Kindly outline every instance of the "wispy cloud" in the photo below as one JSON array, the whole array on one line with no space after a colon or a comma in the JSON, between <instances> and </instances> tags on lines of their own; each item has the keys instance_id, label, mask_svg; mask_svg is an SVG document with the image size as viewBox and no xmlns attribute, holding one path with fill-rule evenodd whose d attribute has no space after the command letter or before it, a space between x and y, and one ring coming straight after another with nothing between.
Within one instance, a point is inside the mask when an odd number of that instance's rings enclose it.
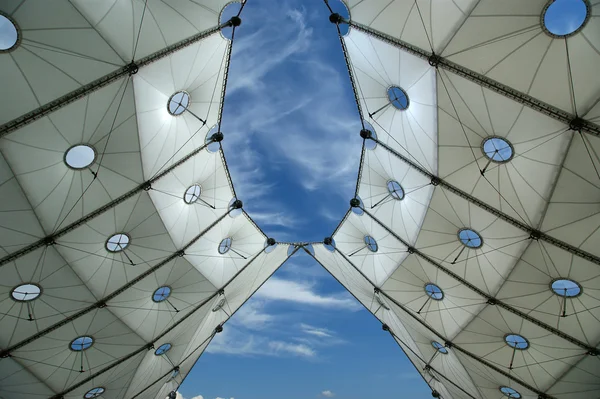
<instances>
[{"instance_id":1,"label":"wispy cloud","mask_svg":"<svg viewBox=\"0 0 600 399\"><path fill-rule=\"evenodd\" d=\"M321 395L325 397L330 398L335 396L335 393L329 390L325 390L321 392Z\"/></svg>"},{"instance_id":2,"label":"wispy cloud","mask_svg":"<svg viewBox=\"0 0 600 399\"><path fill-rule=\"evenodd\" d=\"M293 302L298 304L315 306L325 308L355 311L362 309L362 306L346 292L338 294L330 295L320 294L315 291L313 285L309 283L298 281L287 280L276 277L271 277L255 295L259 298L282 301Z\"/></svg>"}]
</instances>

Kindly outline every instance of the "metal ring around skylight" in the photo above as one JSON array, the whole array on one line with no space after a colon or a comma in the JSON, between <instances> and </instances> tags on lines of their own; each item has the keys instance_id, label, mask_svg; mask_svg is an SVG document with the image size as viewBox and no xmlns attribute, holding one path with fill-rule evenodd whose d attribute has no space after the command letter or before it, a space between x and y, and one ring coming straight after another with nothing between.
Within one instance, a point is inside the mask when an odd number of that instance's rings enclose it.
<instances>
[{"instance_id":1,"label":"metal ring around skylight","mask_svg":"<svg viewBox=\"0 0 600 399\"><path fill-rule=\"evenodd\" d=\"M556 295L569 298L573 298L579 296L582 292L582 288L580 284L573 280L565 278L559 278L552 281L550 285L551 289Z\"/></svg>"},{"instance_id":2,"label":"metal ring around skylight","mask_svg":"<svg viewBox=\"0 0 600 399\"><path fill-rule=\"evenodd\" d=\"M164 344L163 344L156 349L154 353L157 356L162 356L172 348L172 346L170 343L166 343Z\"/></svg>"},{"instance_id":3,"label":"metal ring around skylight","mask_svg":"<svg viewBox=\"0 0 600 399\"><path fill-rule=\"evenodd\" d=\"M83 144L77 144L70 147L65 151L63 160L66 165L71 169L78 170L86 169L93 164L97 157L97 153L94 147L93 147L88 144L81 143Z\"/></svg>"},{"instance_id":4,"label":"metal ring around skylight","mask_svg":"<svg viewBox=\"0 0 600 399\"><path fill-rule=\"evenodd\" d=\"M96 398L100 396L106 391L104 387L95 387L86 392L83 397L85 399L92 399Z\"/></svg>"},{"instance_id":5,"label":"metal ring around skylight","mask_svg":"<svg viewBox=\"0 0 600 399\"><path fill-rule=\"evenodd\" d=\"M405 193L403 187L398 182L394 180L391 180L387 182L387 186L388 192L392 197L393 198L397 200L403 200L405 195Z\"/></svg>"},{"instance_id":6,"label":"metal ring around skylight","mask_svg":"<svg viewBox=\"0 0 600 399\"><path fill-rule=\"evenodd\" d=\"M493 162L498 163L505 163L511 161L514 155L514 149L512 145L506 138L498 136L491 136L485 138L482 143L481 146L482 151L486 157Z\"/></svg>"},{"instance_id":7,"label":"metal ring around skylight","mask_svg":"<svg viewBox=\"0 0 600 399\"><path fill-rule=\"evenodd\" d=\"M427 283L424 287L424 289L427 295L432 299L437 300L435 301L440 301L444 298L444 294L442 289L440 287L433 283Z\"/></svg>"},{"instance_id":8,"label":"metal ring around skylight","mask_svg":"<svg viewBox=\"0 0 600 399\"><path fill-rule=\"evenodd\" d=\"M364 241L367 247L370 251L374 253L378 251L378 246L377 242L373 237L369 235L365 235L364 237Z\"/></svg>"},{"instance_id":9,"label":"metal ring around skylight","mask_svg":"<svg viewBox=\"0 0 600 399\"><path fill-rule=\"evenodd\" d=\"M472 229L468 228L464 228L458 231L458 238L461 243L467 247L473 249L477 249L482 247L483 243L483 239L479 233Z\"/></svg>"},{"instance_id":10,"label":"metal ring around skylight","mask_svg":"<svg viewBox=\"0 0 600 399\"><path fill-rule=\"evenodd\" d=\"M88 349L93 345L94 341L93 337L89 336L81 336L74 339L70 342L69 347L72 351L84 351Z\"/></svg>"},{"instance_id":11,"label":"metal ring around skylight","mask_svg":"<svg viewBox=\"0 0 600 399\"><path fill-rule=\"evenodd\" d=\"M529 342L526 338L519 334L514 333L510 333L505 335L504 338L505 343L512 348L520 350L524 350L530 347Z\"/></svg>"},{"instance_id":12,"label":"metal ring around skylight","mask_svg":"<svg viewBox=\"0 0 600 399\"><path fill-rule=\"evenodd\" d=\"M152 296L152 300L157 303L165 301L170 296L172 291L170 287L165 285L160 287L155 290Z\"/></svg>"},{"instance_id":13,"label":"metal ring around skylight","mask_svg":"<svg viewBox=\"0 0 600 399\"><path fill-rule=\"evenodd\" d=\"M240 1L231 1L224 5L219 14L218 20L219 26L229 21L232 17L237 15L242 5ZM233 27L226 27L221 29L220 28L220 33L223 38L230 41L232 36Z\"/></svg>"},{"instance_id":14,"label":"metal ring around skylight","mask_svg":"<svg viewBox=\"0 0 600 399\"><path fill-rule=\"evenodd\" d=\"M18 24L13 18L1 11L0 12L0 53L6 53L10 52L14 50L21 44L22 34Z\"/></svg>"},{"instance_id":15,"label":"metal ring around skylight","mask_svg":"<svg viewBox=\"0 0 600 399\"><path fill-rule=\"evenodd\" d=\"M443 354L447 354L449 353L446 347L440 343L436 341L432 341L431 344L437 351Z\"/></svg>"},{"instance_id":16,"label":"metal ring around skylight","mask_svg":"<svg viewBox=\"0 0 600 399\"><path fill-rule=\"evenodd\" d=\"M115 233L110 237L106 240L105 247L109 252L115 253L120 252L126 249L130 244L131 239L129 235L125 233Z\"/></svg>"},{"instance_id":17,"label":"metal ring around skylight","mask_svg":"<svg viewBox=\"0 0 600 399\"><path fill-rule=\"evenodd\" d=\"M194 184L187 188L187 189L184 194L184 202L187 204L192 204L194 203L200 198L202 189L200 185L198 184Z\"/></svg>"},{"instance_id":18,"label":"metal ring around skylight","mask_svg":"<svg viewBox=\"0 0 600 399\"><path fill-rule=\"evenodd\" d=\"M12 289L11 294L11 298L16 301L21 302L27 302L32 301L36 299L40 296L42 292L42 288L38 284L32 283L25 283L17 286Z\"/></svg>"},{"instance_id":19,"label":"metal ring around skylight","mask_svg":"<svg viewBox=\"0 0 600 399\"><path fill-rule=\"evenodd\" d=\"M167 103L167 109L169 113L174 116L178 116L184 113L186 109L187 109L189 105L191 100L190 95L188 92L182 90L172 94Z\"/></svg>"},{"instance_id":20,"label":"metal ring around skylight","mask_svg":"<svg viewBox=\"0 0 600 399\"><path fill-rule=\"evenodd\" d=\"M522 397L520 393L514 389L509 387L503 386L498 388L506 398L507 397L511 399L521 399Z\"/></svg>"},{"instance_id":21,"label":"metal ring around skylight","mask_svg":"<svg viewBox=\"0 0 600 399\"><path fill-rule=\"evenodd\" d=\"M403 111L409 108L410 102L408 95L405 90L398 86L390 86L387 90L387 95L388 99L393 106L398 110Z\"/></svg>"},{"instance_id":22,"label":"metal ring around skylight","mask_svg":"<svg viewBox=\"0 0 600 399\"><path fill-rule=\"evenodd\" d=\"M225 254L231 249L232 243L233 241L231 237L225 237L220 243L218 247L218 250L220 254Z\"/></svg>"},{"instance_id":23,"label":"metal ring around skylight","mask_svg":"<svg viewBox=\"0 0 600 399\"><path fill-rule=\"evenodd\" d=\"M577 34L586 26L592 14L591 10L592 8L589 0L549 0L544 7L540 16L540 25L545 33L554 38L566 38Z\"/></svg>"}]
</instances>

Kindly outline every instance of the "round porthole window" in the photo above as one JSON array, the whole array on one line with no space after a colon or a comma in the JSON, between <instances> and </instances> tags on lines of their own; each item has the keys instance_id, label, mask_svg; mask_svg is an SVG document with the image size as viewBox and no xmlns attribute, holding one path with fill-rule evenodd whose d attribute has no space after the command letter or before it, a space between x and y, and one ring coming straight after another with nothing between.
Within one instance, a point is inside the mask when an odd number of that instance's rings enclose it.
<instances>
[{"instance_id":1,"label":"round porthole window","mask_svg":"<svg viewBox=\"0 0 600 399\"><path fill-rule=\"evenodd\" d=\"M562 279L557 279L552 282L551 287L552 291L557 295L565 297L575 297L581 294L582 289L580 285L576 282L572 280L568 279L564 279L560 278Z\"/></svg>"},{"instance_id":2,"label":"round porthole window","mask_svg":"<svg viewBox=\"0 0 600 399\"><path fill-rule=\"evenodd\" d=\"M591 6L587 0L550 0L542 12L542 25L545 31L554 37L561 38L573 35L580 31L585 25L590 17L591 11Z\"/></svg>"},{"instance_id":3,"label":"round porthole window","mask_svg":"<svg viewBox=\"0 0 600 399\"><path fill-rule=\"evenodd\" d=\"M15 22L11 18L0 13L0 52L6 52L10 51L15 48L18 44L20 38L19 31Z\"/></svg>"},{"instance_id":4,"label":"round porthole window","mask_svg":"<svg viewBox=\"0 0 600 399\"><path fill-rule=\"evenodd\" d=\"M91 399L96 398L100 396L105 392L105 388L101 387L96 387L91 389L84 394L84 399Z\"/></svg>"},{"instance_id":5,"label":"round porthole window","mask_svg":"<svg viewBox=\"0 0 600 399\"><path fill-rule=\"evenodd\" d=\"M467 247L471 248L476 249L481 247L483 243L482 237L476 231L466 228L468 229L463 229L459 231L458 236L461 243Z\"/></svg>"},{"instance_id":6,"label":"round porthole window","mask_svg":"<svg viewBox=\"0 0 600 399\"><path fill-rule=\"evenodd\" d=\"M154 294L153 292L152 300L155 302L161 302L167 300L171 293L171 288L167 286L162 286L155 290Z\"/></svg>"},{"instance_id":7,"label":"round porthole window","mask_svg":"<svg viewBox=\"0 0 600 399\"><path fill-rule=\"evenodd\" d=\"M510 161L514 155L514 151L512 145L505 139L501 137L488 137L482 142L483 151L486 157L494 162L499 163L504 163Z\"/></svg>"},{"instance_id":8,"label":"round porthole window","mask_svg":"<svg viewBox=\"0 0 600 399\"><path fill-rule=\"evenodd\" d=\"M376 132L372 124L365 120L363 120L364 128L370 132L372 138L376 140L378 137ZM376 148L377 144L377 142L371 139L367 139L365 140L364 141L364 145L367 150L372 150Z\"/></svg>"},{"instance_id":9,"label":"round porthole window","mask_svg":"<svg viewBox=\"0 0 600 399\"><path fill-rule=\"evenodd\" d=\"M431 283L427 283L424 288L427 295L433 299L438 301L443 299L444 295L442 289L437 286L438 285Z\"/></svg>"},{"instance_id":10,"label":"round porthole window","mask_svg":"<svg viewBox=\"0 0 600 399\"><path fill-rule=\"evenodd\" d=\"M387 188L389 193L392 197L393 198L397 200L402 200L404 197L404 191L402 187L398 182L394 180L391 180L387 182Z\"/></svg>"},{"instance_id":11,"label":"round porthole window","mask_svg":"<svg viewBox=\"0 0 600 399\"><path fill-rule=\"evenodd\" d=\"M29 283L25 283L27 284L22 284L14 288L11 293L12 298L17 301L22 302L28 302L37 299L41 294L41 288L37 284Z\"/></svg>"},{"instance_id":12,"label":"round porthole window","mask_svg":"<svg viewBox=\"0 0 600 399\"><path fill-rule=\"evenodd\" d=\"M116 233L109 238L106 243L106 249L110 252L116 253L122 251L128 247L130 242L130 239L128 235L124 233Z\"/></svg>"},{"instance_id":13,"label":"round porthole window","mask_svg":"<svg viewBox=\"0 0 600 399\"><path fill-rule=\"evenodd\" d=\"M228 252L231 248L232 244L232 238L228 237L221 241L219 245L218 250L220 254L224 254Z\"/></svg>"},{"instance_id":14,"label":"round porthole window","mask_svg":"<svg viewBox=\"0 0 600 399\"><path fill-rule=\"evenodd\" d=\"M406 110L409 105L409 98L406 92L401 88L397 86L391 86L387 91L388 99L396 109L401 110Z\"/></svg>"},{"instance_id":15,"label":"round porthole window","mask_svg":"<svg viewBox=\"0 0 600 399\"><path fill-rule=\"evenodd\" d=\"M187 204L192 204L196 202L200 197L201 193L201 186L197 184L194 184L187 189L184 195L184 202Z\"/></svg>"},{"instance_id":16,"label":"round porthole window","mask_svg":"<svg viewBox=\"0 0 600 399\"><path fill-rule=\"evenodd\" d=\"M448 354L448 351L446 347L440 343L436 341L432 341L432 346L439 352L443 354Z\"/></svg>"},{"instance_id":17,"label":"round porthole window","mask_svg":"<svg viewBox=\"0 0 600 399\"><path fill-rule=\"evenodd\" d=\"M499 388L503 395L506 397L513 399L519 399L522 397L520 393L514 389L509 387L504 386Z\"/></svg>"},{"instance_id":18,"label":"round porthole window","mask_svg":"<svg viewBox=\"0 0 600 399\"><path fill-rule=\"evenodd\" d=\"M95 161L96 157L96 152L93 147L86 144L79 144L69 148L65 153L64 162L72 169L79 170L84 169L88 167Z\"/></svg>"},{"instance_id":19,"label":"round porthole window","mask_svg":"<svg viewBox=\"0 0 600 399\"><path fill-rule=\"evenodd\" d=\"M94 341L92 337L88 336L81 336L71 341L70 345L69 345L71 350L76 351L82 351L86 350L92 346Z\"/></svg>"},{"instance_id":20,"label":"round porthole window","mask_svg":"<svg viewBox=\"0 0 600 399\"><path fill-rule=\"evenodd\" d=\"M156 356L160 356L164 354L170 350L172 346L170 343L165 343L160 346L155 350L155 354Z\"/></svg>"},{"instance_id":21,"label":"round porthole window","mask_svg":"<svg viewBox=\"0 0 600 399\"><path fill-rule=\"evenodd\" d=\"M378 250L378 245L376 241L372 236L368 235L367 234L364 238L364 241L368 249L372 252L377 252Z\"/></svg>"},{"instance_id":22,"label":"round porthole window","mask_svg":"<svg viewBox=\"0 0 600 399\"><path fill-rule=\"evenodd\" d=\"M513 348L521 350L527 349L529 346L529 342L522 336L518 334L507 334L504 339L507 345Z\"/></svg>"},{"instance_id":23,"label":"round porthole window","mask_svg":"<svg viewBox=\"0 0 600 399\"><path fill-rule=\"evenodd\" d=\"M187 92L183 91L178 91L171 96L168 101L168 110L170 114L174 116L178 116L182 114L186 110L189 105L190 101L190 96Z\"/></svg>"}]
</instances>

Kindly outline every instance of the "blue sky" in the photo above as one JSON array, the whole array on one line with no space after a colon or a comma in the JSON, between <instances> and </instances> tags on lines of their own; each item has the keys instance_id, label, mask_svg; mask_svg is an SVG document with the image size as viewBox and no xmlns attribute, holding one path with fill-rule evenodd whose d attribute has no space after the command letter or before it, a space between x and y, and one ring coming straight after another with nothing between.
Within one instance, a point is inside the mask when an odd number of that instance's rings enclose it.
<instances>
[{"instance_id":1,"label":"blue sky","mask_svg":"<svg viewBox=\"0 0 600 399\"><path fill-rule=\"evenodd\" d=\"M236 33L222 127L225 137L223 144L238 196L244 201L244 207L266 233L280 241L321 241L334 230L348 208L355 186L362 142L359 135L360 123L336 30L328 20L329 13L321 0L249 0L242 14L243 22ZM248 399L303 399L325 397L352 399L430 397L430 390L390 336L381 329L381 324L320 266L305 254L298 254L283 266L225 326L224 330L211 344L179 390L185 399L202 395L204 399L225 398Z\"/></svg>"}]
</instances>

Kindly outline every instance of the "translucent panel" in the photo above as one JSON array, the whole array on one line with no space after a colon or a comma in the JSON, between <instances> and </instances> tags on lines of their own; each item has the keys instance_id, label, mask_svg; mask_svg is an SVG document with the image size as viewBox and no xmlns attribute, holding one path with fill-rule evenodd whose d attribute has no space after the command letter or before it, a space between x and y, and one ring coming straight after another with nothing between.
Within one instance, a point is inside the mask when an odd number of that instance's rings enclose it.
<instances>
[{"instance_id":1,"label":"translucent panel","mask_svg":"<svg viewBox=\"0 0 600 399\"><path fill-rule=\"evenodd\" d=\"M196 202L200 197L201 193L201 186L197 184L194 184L187 189L184 195L184 201L188 204L192 204Z\"/></svg>"},{"instance_id":2,"label":"translucent panel","mask_svg":"<svg viewBox=\"0 0 600 399\"><path fill-rule=\"evenodd\" d=\"M129 246L130 240L129 235L122 233L117 233L112 236L107 240L106 245L107 250L111 252L119 252L125 249Z\"/></svg>"},{"instance_id":3,"label":"translucent panel","mask_svg":"<svg viewBox=\"0 0 600 399\"><path fill-rule=\"evenodd\" d=\"M375 129L372 124L366 121L363 121L364 127L366 129L370 131L371 132L371 136L373 139L377 139L377 134ZM377 145L377 144L374 140L368 139L366 140L365 141L365 148L369 150L373 150Z\"/></svg>"},{"instance_id":4,"label":"translucent panel","mask_svg":"<svg viewBox=\"0 0 600 399\"><path fill-rule=\"evenodd\" d=\"M504 396L513 399L519 399L522 397L519 392L512 388L508 387L500 387L500 391L502 392Z\"/></svg>"},{"instance_id":5,"label":"translucent panel","mask_svg":"<svg viewBox=\"0 0 600 399\"><path fill-rule=\"evenodd\" d=\"M441 353L444 354L448 354L448 351L446 347L440 343L436 341L434 341L431 343L433 347Z\"/></svg>"},{"instance_id":6,"label":"translucent panel","mask_svg":"<svg viewBox=\"0 0 600 399\"><path fill-rule=\"evenodd\" d=\"M464 245L470 248L480 248L483 243L481 236L475 231L471 229L463 229L458 232L459 239L462 243Z\"/></svg>"},{"instance_id":7,"label":"translucent panel","mask_svg":"<svg viewBox=\"0 0 600 399\"><path fill-rule=\"evenodd\" d=\"M231 248L232 242L232 238L228 237L224 239L223 239L219 245L219 246L218 250L220 254L224 254L228 252Z\"/></svg>"},{"instance_id":8,"label":"translucent panel","mask_svg":"<svg viewBox=\"0 0 600 399\"><path fill-rule=\"evenodd\" d=\"M162 286L157 289L153 294L152 298L154 302L161 302L165 300L170 296L171 292L171 288L167 286Z\"/></svg>"},{"instance_id":9,"label":"translucent panel","mask_svg":"<svg viewBox=\"0 0 600 399\"><path fill-rule=\"evenodd\" d=\"M105 392L105 388L101 387L95 387L97 388L93 388L87 392L86 393L84 396L84 399L91 399L96 398L103 394Z\"/></svg>"},{"instance_id":10,"label":"translucent panel","mask_svg":"<svg viewBox=\"0 0 600 399\"><path fill-rule=\"evenodd\" d=\"M38 285L27 283L28 284L23 284L16 287L12 290L11 295L14 300L24 302L31 301L37 298L41 295L41 289Z\"/></svg>"},{"instance_id":11,"label":"translucent panel","mask_svg":"<svg viewBox=\"0 0 600 399\"><path fill-rule=\"evenodd\" d=\"M18 38L18 31L13 21L5 16L0 14L0 51L6 51L11 49L17 44Z\"/></svg>"},{"instance_id":12,"label":"translucent panel","mask_svg":"<svg viewBox=\"0 0 600 399\"><path fill-rule=\"evenodd\" d=\"M186 110L188 106L190 101L190 97L188 93L184 91L180 91L170 96L168 103L168 109L170 114L176 116L180 115Z\"/></svg>"},{"instance_id":13,"label":"translucent panel","mask_svg":"<svg viewBox=\"0 0 600 399\"><path fill-rule=\"evenodd\" d=\"M435 300L442 300L444 296L442 289L440 288L436 285L432 283L428 283L424 288L428 296Z\"/></svg>"},{"instance_id":14,"label":"translucent panel","mask_svg":"<svg viewBox=\"0 0 600 399\"><path fill-rule=\"evenodd\" d=\"M409 105L409 99L407 94L402 88L395 86L391 86L393 87L388 88L387 93L389 100L396 109L401 110L406 110Z\"/></svg>"},{"instance_id":15,"label":"translucent panel","mask_svg":"<svg viewBox=\"0 0 600 399\"><path fill-rule=\"evenodd\" d=\"M401 200L403 199L405 194L403 189L401 185L396 181L392 180L387 183L387 187L388 191L393 198L397 200Z\"/></svg>"},{"instance_id":16,"label":"translucent panel","mask_svg":"<svg viewBox=\"0 0 600 399\"><path fill-rule=\"evenodd\" d=\"M578 296L581 292L581 286L576 282L572 280L568 279L558 279L553 281L551 287L554 293L560 296L569 297L574 297Z\"/></svg>"},{"instance_id":17,"label":"translucent panel","mask_svg":"<svg viewBox=\"0 0 600 399\"><path fill-rule=\"evenodd\" d=\"M170 350L172 346L170 343L167 343L163 344L155 350L155 354L156 356L160 356L164 354Z\"/></svg>"},{"instance_id":18,"label":"translucent panel","mask_svg":"<svg viewBox=\"0 0 600 399\"><path fill-rule=\"evenodd\" d=\"M71 341L70 346L70 348L74 351L82 351L87 349L91 347L94 341L92 337L86 336L81 336Z\"/></svg>"},{"instance_id":19,"label":"translucent panel","mask_svg":"<svg viewBox=\"0 0 600 399\"><path fill-rule=\"evenodd\" d=\"M509 334L505 336L505 342L511 347L517 349L523 350L528 348L529 346L529 342L522 336L518 334Z\"/></svg>"},{"instance_id":20,"label":"translucent panel","mask_svg":"<svg viewBox=\"0 0 600 399\"><path fill-rule=\"evenodd\" d=\"M66 151L64 160L67 165L71 168L76 169L82 169L86 168L93 163L96 157L96 153L93 147L85 144L79 144L81 145L76 145L70 148Z\"/></svg>"},{"instance_id":21,"label":"translucent panel","mask_svg":"<svg viewBox=\"0 0 600 399\"><path fill-rule=\"evenodd\" d=\"M367 246L368 249L372 252L377 252L378 248L378 246L376 240L371 236L368 235L364 237L364 241Z\"/></svg>"},{"instance_id":22,"label":"translucent panel","mask_svg":"<svg viewBox=\"0 0 600 399\"><path fill-rule=\"evenodd\" d=\"M589 17L588 12L588 6L584 0L555 0L546 7L543 16L543 22L545 29L553 35L561 37L571 35L575 33L581 29Z\"/></svg>"},{"instance_id":23,"label":"translucent panel","mask_svg":"<svg viewBox=\"0 0 600 399\"><path fill-rule=\"evenodd\" d=\"M505 139L500 137L491 137L484 140L483 145L483 151L487 158L495 162L502 163L507 162L513 158L514 152L512 145Z\"/></svg>"}]
</instances>

